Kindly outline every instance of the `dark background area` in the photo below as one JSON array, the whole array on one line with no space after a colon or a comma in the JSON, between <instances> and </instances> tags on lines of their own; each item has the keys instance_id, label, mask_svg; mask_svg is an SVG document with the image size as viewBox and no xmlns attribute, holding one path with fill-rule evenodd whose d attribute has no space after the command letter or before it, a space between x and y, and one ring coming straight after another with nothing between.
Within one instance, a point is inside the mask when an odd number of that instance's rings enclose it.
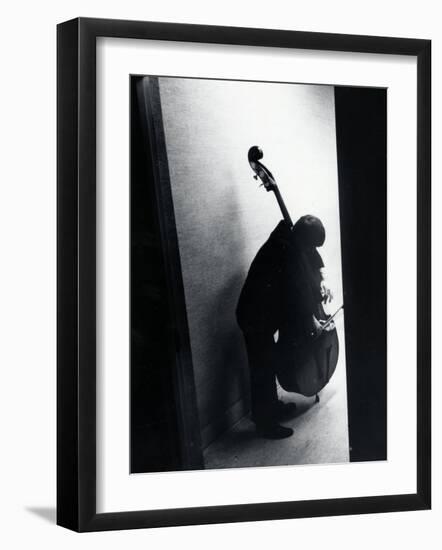
<instances>
[{"instance_id":1,"label":"dark background area","mask_svg":"<svg viewBox=\"0 0 442 550\"><path fill-rule=\"evenodd\" d=\"M386 412L387 400L386 330L387 209L386 152L387 127L386 123L387 93L386 89L335 87L335 96L341 235L345 313L346 356L350 454L351 461L386 460L387 424Z\"/></svg>"},{"instance_id":2,"label":"dark background area","mask_svg":"<svg viewBox=\"0 0 442 550\"><path fill-rule=\"evenodd\" d=\"M166 282L164 258L161 245L154 189L152 163L147 137L142 127L136 90L136 78L131 78L131 117L130 140L131 167L130 182L131 187L130 204L131 241L130 280L131 328L130 391L131 422L130 431L130 467L132 473L179 470L181 463L177 411L174 389L175 346L170 319L170 307Z\"/></svg>"}]
</instances>

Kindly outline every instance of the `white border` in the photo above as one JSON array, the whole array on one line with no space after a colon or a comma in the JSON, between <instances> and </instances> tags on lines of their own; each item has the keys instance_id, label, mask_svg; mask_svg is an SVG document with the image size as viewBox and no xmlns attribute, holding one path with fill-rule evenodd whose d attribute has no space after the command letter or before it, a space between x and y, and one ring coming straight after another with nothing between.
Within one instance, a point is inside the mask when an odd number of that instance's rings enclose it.
<instances>
[{"instance_id":1,"label":"white border","mask_svg":"<svg viewBox=\"0 0 442 550\"><path fill-rule=\"evenodd\" d=\"M270 48L242 47L121 39L99 38L97 42L97 381L97 512L103 512L360 496L416 493L416 269L416 61L414 57L320 52ZM129 74L150 74L388 87L388 461L356 464L277 467L129 475Z\"/></svg>"}]
</instances>

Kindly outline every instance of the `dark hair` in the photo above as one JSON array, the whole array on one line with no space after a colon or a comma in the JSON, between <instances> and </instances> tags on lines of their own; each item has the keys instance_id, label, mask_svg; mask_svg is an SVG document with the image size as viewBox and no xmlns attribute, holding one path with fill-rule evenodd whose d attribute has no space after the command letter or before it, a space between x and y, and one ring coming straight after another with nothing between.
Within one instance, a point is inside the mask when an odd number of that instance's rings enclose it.
<instances>
[{"instance_id":1,"label":"dark hair","mask_svg":"<svg viewBox=\"0 0 442 550\"><path fill-rule=\"evenodd\" d=\"M293 227L293 234L298 242L302 245L307 246L319 247L322 246L325 240L325 229L320 219L311 215L305 215L298 220Z\"/></svg>"}]
</instances>

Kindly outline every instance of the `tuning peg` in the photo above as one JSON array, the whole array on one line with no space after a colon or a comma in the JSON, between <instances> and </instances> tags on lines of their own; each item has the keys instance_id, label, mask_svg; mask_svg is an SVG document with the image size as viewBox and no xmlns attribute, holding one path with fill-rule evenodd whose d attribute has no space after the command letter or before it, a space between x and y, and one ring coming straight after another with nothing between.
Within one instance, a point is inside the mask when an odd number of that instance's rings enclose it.
<instances>
[{"instance_id":1,"label":"tuning peg","mask_svg":"<svg viewBox=\"0 0 442 550\"><path fill-rule=\"evenodd\" d=\"M252 177L256 180L259 178L257 177L259 176L255 175Z\"/></svg>"}]
</instances>

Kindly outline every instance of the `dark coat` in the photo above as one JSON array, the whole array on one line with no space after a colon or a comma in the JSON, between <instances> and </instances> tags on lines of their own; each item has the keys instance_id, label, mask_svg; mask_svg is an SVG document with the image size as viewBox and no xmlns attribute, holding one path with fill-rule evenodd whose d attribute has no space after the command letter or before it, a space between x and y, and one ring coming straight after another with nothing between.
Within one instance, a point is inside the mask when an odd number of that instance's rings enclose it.
<instances>
[{"instance_id":1,"label":"dark coat","mask_svg":"<svg viewBox=\"0 0 442 550\"><path fill-rule=\"evenodd\" d=\"M245 332L257 332L274 334L278 330L290 331L294 336L311 329L312 315L316 314L321 301L320 285L321 279L320 270L323 265L322 260L315 247L307 249L296 240L295 236L286 222L281 220L257 253L251 265L239 298L236 313L239 326Z\"/></svg>"}]
</instances>

